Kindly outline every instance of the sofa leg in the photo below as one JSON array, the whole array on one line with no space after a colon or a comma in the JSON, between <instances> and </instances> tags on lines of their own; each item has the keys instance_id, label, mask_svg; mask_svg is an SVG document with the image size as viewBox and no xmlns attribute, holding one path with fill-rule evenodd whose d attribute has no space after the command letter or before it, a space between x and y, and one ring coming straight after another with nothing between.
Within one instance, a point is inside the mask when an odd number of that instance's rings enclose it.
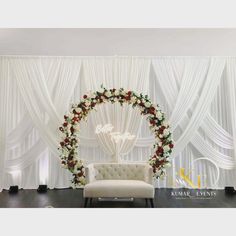
<instances>
[{"instance_id":1,"label":"sofa leg","mask_svg":"<svg viewBox=\"0 0 236 236\"><path fill-rule=\"evenodd\" d=\"M145 207L148 207L148 200L149 199L145 198Z\"/></svg>"},{"instance_id":2,"label":"sofa leg","mask_svg":"<svg viewBox=\"0 0 236 236\"><path fill-rule=\"evenodd\" d=\"M154 208L154 202L152 198L150 198L150 203L152 208Z\"/></svg>"},{"instance_id":3,"label":"sofa leg","mask_svg":"<svg viewBox=\"0 0 236 236\"><path fill-rule=\"evenodd\" d=\"M87 205L89 198L85 198L84 204L84 208L88 207L87 206Z\"/></svg>"},{"instance_id":4,"label":"sofa leg","mask_svg":"<svg viewBox=\"0 0 236 236\"><path fill-rule=\"evenodd\" d=\"M90 203L89 204L91 208L92 206L92 198L90 198Z\"/></svg>"}]
</instances>

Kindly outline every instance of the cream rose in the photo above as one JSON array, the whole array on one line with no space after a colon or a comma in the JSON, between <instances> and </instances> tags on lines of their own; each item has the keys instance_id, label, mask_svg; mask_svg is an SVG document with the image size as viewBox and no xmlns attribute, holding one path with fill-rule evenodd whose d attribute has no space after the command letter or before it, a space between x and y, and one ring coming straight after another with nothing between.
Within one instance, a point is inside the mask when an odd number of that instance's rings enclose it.
<instances>
[{"instance_id":1,"label":"cream rose","mask_svg":"<svg viewBox=\"0 0 236 236\"><path fill-rule=\"evenodd\" d=\"M147 102L145 102L144 106L145 104L145 107L149 108L151 105L151 103Z\"/></svg>"},{"instance_id":2,"label":"cream rose","mask_svg":"<svg viewBox=\"0 0 236 236\"><path fill-rule=\"evenodd\" d=\"M163 119L162 118L162 114L159 110L156 115L159 120Z\"/></svg>"},{"instance_id":3,"label":"cream rose","mask_svg":"<svg viewBox=\"0 0 236 236\"><path fill-rule=\"evenodd\" d=\"M131 102L134 103L136 101L136 97L132 96L131 98Z\"/></svg>"},{"instance_id":4,"label":"cream rose","mask_svg":"<svg viewBox=\"0 0 236 236\"><path fill-rule=\"evenodd\" d=\"M110 91L108 91L104 94L108 97L112 97L110 96L112 95Z\"/></svg>"},{"instance_id":5,"label":"cream rose","mask_svg":"<svg viewBox=\"0 0 236 236\"><path fill-rule=\"evenodd\" d=\"M77 108L74 110L78 113L79 113L83 110L81 108Z\"/></svg>"},{"instance_id":6,"label":"cream rose","mask_svg":"<svg viewBox=\"0 0 236 236\"><path fill-rule=\"evenodd\" d=\"M170 149L169 145L165 145L163 148L164 152L168 152Z\"/></svg>"}]
</instances>

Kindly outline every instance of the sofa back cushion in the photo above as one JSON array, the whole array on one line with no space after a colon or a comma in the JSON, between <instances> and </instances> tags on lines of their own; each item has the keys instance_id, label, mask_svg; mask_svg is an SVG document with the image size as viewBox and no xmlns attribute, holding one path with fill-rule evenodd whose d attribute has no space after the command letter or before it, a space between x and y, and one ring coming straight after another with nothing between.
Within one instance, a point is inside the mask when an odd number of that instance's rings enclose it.
<instances>
[{"instance_id":1,"label":"sofa back cushion","mask_svg":"<svg viewBox=\"0 0 236 236\"><path fill-rule=\"evenodd\" d=\"M139 164L141 163L133 164L135 163L129 164L107 163L103 164L98 163L94 164L95 179L98 180L145 180L145 177L147 170L146 168L147 164Z\"/></svg>"}]
</instances>

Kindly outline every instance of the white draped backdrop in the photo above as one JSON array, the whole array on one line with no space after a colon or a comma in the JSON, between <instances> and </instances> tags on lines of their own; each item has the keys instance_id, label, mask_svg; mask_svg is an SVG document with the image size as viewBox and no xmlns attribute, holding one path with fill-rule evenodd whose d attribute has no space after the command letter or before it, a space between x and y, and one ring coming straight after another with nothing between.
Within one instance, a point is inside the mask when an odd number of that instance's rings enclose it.
<instances>
[{"instance_id":1,"label":"white draped backdrop","mask_svg":"<svg viewBox=\"0 0 236 236\"><path fill-rule=\"evenodd\" d=\"M152 101L160 105L170 122L175 142L173 156L172 167L168 169L166 178L157 182L156 187L181 187L174 181L178 176L179 168L185 168L187 172L195 168L190 174L193 180L197 179L197 174L201 174L201 181L204 187L211 188L217 175L216 169L210 161L193 162L200 157L207 157L220 167L220 178L215 188L222 188L227 185L236 186L236 76L236 58L232 57L89 57L45 57L23 56L0 56L0 190L8 189L10 185L18 185L23 188L36 188L40 184L46 184L51 188L64 188L70 186L71 173L61 168L57 149L60 138L58 128L63 120L63 116L68 110L72 102L79 102L82 95L90 91L98 90L101 84L108 88L123 88L148 94ZM86 122L81 123L80 140L80 156L87 163L93 162L116 161L144 161L148 160L154 138L149 130L148 124L145 118L141 117L138 111L128 106L121 107L117 104L105 104L96 108L97 112L93 111ZM127 132L136 135L135 139L122 142L116 145L110 138L108 134L95 134L95 129L98 124L103 124L111 123L114 127L114 131Z\"/></svg>"}]
</instances>

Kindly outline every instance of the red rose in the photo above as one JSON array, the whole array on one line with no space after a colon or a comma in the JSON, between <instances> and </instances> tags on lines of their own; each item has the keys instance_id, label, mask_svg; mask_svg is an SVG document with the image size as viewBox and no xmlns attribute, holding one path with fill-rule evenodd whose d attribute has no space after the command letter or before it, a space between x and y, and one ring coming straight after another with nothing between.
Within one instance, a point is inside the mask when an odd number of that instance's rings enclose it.
<instances>
[{"instance_id":1,"label":"red rose","mask_svg":"<svg viewBox=\"0 0 236 236\"><path fill-rule=\"evenodd\" d=\"M69 124L66 122L64 122L63 125L65 127Z\"/></svg>"},{"instance_id":2,"label":"red rose","mask_svg":"<svg viewBox=\"0 0 236 236\"><path fill-rule=\"evenodd\" d=\"M155 108L154 107L150 107L149 109L149 113L152 114L156 113L155 112Z\"/></svg>"},{"instance_id":3,"label":"red rose","mask_svg":"<svg viewBox=\"0 0 236 236\"><path fill-rule=\"evenodd\" d=\"M64 116L65 121L68 117L69 116L64 115Z\"/></svg>"},{"instance_id":4,"label":"red rose","mask_svg":"<svg viewBox=\"0 0 236 236\"><path fill-rule=\"evenodd\" d=\"M73 117L73 119L71 119L75 122L79 120L78 119L77 117Z\"/></svg>"},{"instance_id":5,"label":"red rose","mask_svg":"<svg viewBox=\"0 0 236 236\"><path fill-rule=\"evenodd\" d=\"M63 148L64 145L64 142L60 142L60 144Z\"/></svg>"},{"instance_id":6,"label":"red rose","mask_svg":"<svg viewBox=\"0 0 236 236\"><path fill-rule=\"evenodd\" d=\"M86 99L87 97L87 95L84 95L83 98Z\"/></svg>"},{"instance_id":7,"label":"red rose","mask_svg":"<svg viewBox=\"0 0 236 236\"><path fill-rule=\"evenodd\" d=\"M163 152L163 148L162 147L158 147L157 149L157 153L162 154Z\"/></svg>"},{"instance_id":8,"label":"red rose","mask_svg":"<svg viewBox=\"0 0 236 236\"><path fill-rule=\"evenodd\" d=\"M73 168L75 164L73 161L69 161L67 162L68 166L68 167L72 167Z\"/></svg>"},{"instance_id":9,"label":"red rose","mask_svg":"<svg viewBox=\"0 0 236 236\"><path fill-rule=\"evenodd\" d=\"M170 143L169 146L171 149L175 146L174 145L173 143Z\"/></svg>"},{"instance_id":10,"label":"red rose","mask_svg":"<svg viewBox=\"0 0 236 236\"><path fill-rule=\"evenodd\" d=\"M128 96L131 96L132 92L130 91L128 91L127 95L128 93Z\"/></svg>"},{"instance_id":11,"label":"red rose","mask_svg":"<svg viewBox=\"0 0 236 236\"><path fill-rule=\"evenodd\" d=\"M163 132L165 129L165 127L163 126L161 126L158 131L159 134L163 134Z\"/></svg>"},{"instance_id":12,"label":"red rose","mask_svg":"<svg viewBox=\"0 0 236 236\"><path fill-rule=\"evenodd\" d=\"M68 143L69 141L69 139L67 138L65 138L64 142Z\"/></svg>"},{"instance_id":13,"label":"red rose","mask_svg":"<svg viewBox=\"0 0 236 236\"><path fill-rule=\"evenodd\" d=\"M153 125L155 125L156 121L155 123L155 120L150 120L150 123Z\"/></svg>"},{"instance_id":14,"label":"red rose","mask_svg":"<svg viewBox=\"0 0 236 236\"><path fill-rule=\"evenodd\" d=\"M83 172L82 171L78 173L79 178L80 177L83 176Z\"/></svg>"}]
</instances>

